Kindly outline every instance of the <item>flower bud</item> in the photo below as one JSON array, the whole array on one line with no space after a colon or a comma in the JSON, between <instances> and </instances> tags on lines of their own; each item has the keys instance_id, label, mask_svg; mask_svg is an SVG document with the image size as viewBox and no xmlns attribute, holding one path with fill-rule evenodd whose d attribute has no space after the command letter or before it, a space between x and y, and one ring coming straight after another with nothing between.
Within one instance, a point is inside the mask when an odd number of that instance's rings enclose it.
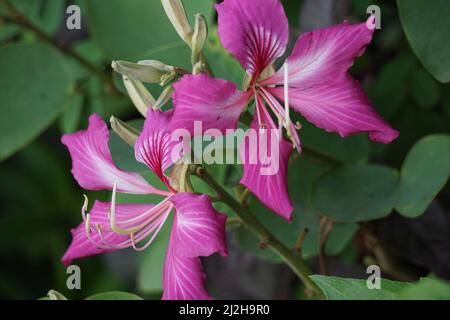
<instances>
[{"instance_id":1,"label":"flower bud","mask_svg":"<svg viewBox=\"0 0 450 320\"><path fill-rule=\"evenodd\" d=\"M200 58L200 54L203 48L207 38L208 33L207 24L204 16L200 14L195 14L195 25L191 43L192 55L192 64L194 65L198 62Z\"/></svg>"},{"instance_id":2,"label":"flower bud","mask_svg":"<svg viewBox=\"0 0 450 320\"><path fill-rule=\"evenodd\" d=\"M139 112L145 117L147 116L147 108L155 106L155 100L142 83L136 80L128 78L125 76L123 76L124 85L133 103Z\"/></svg>"},{"instance_id":3,"label":"flower bud","mask_svg":"<svg viewBox=\"0 0 450 320\"><path fill-rule=\"evenodd\" d=\"M117 118L113 116L111 116L110 120L111 126L114 132L125 142L131 146L134 147L136 141L140 133L138 130L132 127L126 123Z\"/></svg>"},{"instance_id":4,"label":"flower bud","mask_svg":"<svg viewBox=\"0 0 450 320\"><path fill-rule=\"evenodd\" d=\"M191 43L193 32L192 28L188 21L184 7L181 0L161 0L164 9L169 19L174 27L176 31L183 40L191 47Z\"/></svg>"},{"instance_id":5,"label":"flower bud","mask_svg":"<svg viewBox=\"0 0 450 320\"><path fill-rule=\"evenodd\" d=\"M158 62L151 64L140 64L124 61L112 61L112 67L115 71L128 78L148 83L158 83L161 81L161 77L168 71L162 71L165 69L169 69L170 66L165 67L164 63ZM155 63L159 63L158 65Z\"/></svg>"},{"instance_id":6,"label":"flower bud","mask_svg":"<svg viewBox=\"0 0 450 320\"><path fill-rule=\"evenodd\" d=\"M174 71L175 69L174 67L166 64L162 62L155 60L142 60L137 62L140 65L145 65L151 67L152 67L165 73Z\"/></svg>"},{"instance_id":7,"label":"flower bud","mask_svg":"<svg viewBox=\"0 0 450 320\"><path fill-rule=\"evenodd\" d=\"M156 101L156 102L153 107L155 109L159 109L164 106L171 97L173 90L172 86L167 86L163 91Z\"/></svg>"},{"instance_id":8,"label":"flower bud","mask_svg":"<svg viewBox=\"0 0 450 320\"><path fill-rule=\"evenodd\" d=\"M47 295L50 301L51 300L68 300L64 295L59 292L55 290L50 290Z\"/></svg>"},{"instance_id":9,"label":"flower bud","mask_svg":"<svg viewBox=\"0 0 450 320\"><path fill-rule=\"evenodd\" d=\"M169 72L171 73L167 73L162 76L160 82L159 81L160 86L164 86L168 84L170 82L176 80L177 76L177 73L175 72Z\"/></svg>"}]
</instances>

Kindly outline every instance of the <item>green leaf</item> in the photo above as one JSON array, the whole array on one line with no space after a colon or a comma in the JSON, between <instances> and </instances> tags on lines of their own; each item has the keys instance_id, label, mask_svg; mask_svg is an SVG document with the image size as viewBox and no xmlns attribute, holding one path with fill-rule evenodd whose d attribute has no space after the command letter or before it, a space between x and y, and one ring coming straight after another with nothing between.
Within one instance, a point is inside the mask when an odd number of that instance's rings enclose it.
<instances>
[{"instance_id":1,"label":"green leaf","mask_svg":"<svg viewBox=\"0 0 450 320\"><path fill-rule=\"evenodd\" d=\"M79 93L75 93L72 97L70 97L68 102L66 102L65 110L59 119L59 124L62 132L67 133L71 133L77 130L81 119L83 103L83 95Z\"/></svg>"},{"instance_id":2,"label":"green leaf","mask_svg":"<svg viewBox=\"0 0 450 320\"><path fill-rule=\"evenodd\" d=\"M392 210L395 204L396 194L396 190L398 182L398 172L388 167L376 165L354 165L352 166L346 166L329 172L318 179L312 189L311 200L314 207L322 214L336 221L343 222L356 222L382 218L388 215Z\"/></svg>"},{"instance_id":3,"label":"green leaf","mask_svg":"<svg viewBox=\"0 0 450 320\"><path fill-rule=\"evenodd\" d=\"M427 72L420 68L417 68L412 74L410 86L411 86L411 94L414 100L420 107L425 108L431 108L435 106L438 102L440 97L440 88L438 84Z\"/></svg>"},{"instance_id":4,"label":"green leaf","mask_svg":"<svg viewBox=\"0 0 450 320\"><path fill-rule=\"evenodd\" d=\"M421 215L427 208L434 198L445 185L448 179L450 172L450 135L432 135L421 139L409 152L402 166L396 208L401 214L412 218Z\"/></svg>"},{"instance_id":5,"label":"green leaf","mask_svg":"<svg viewBox=\"0 0 450 320\"><path fill-rule=\"evenodd\" d=\"M450 117L450 84L448 84L444 86L443 95L443 107L444 113L448 116L446 117Z\"/></svg>"},{"instance_id":6,"label":"green leaf","mask_svg":"<svg viewBox=\"0 0 450 320\"><path fill-rule=\"evenodd\" d=\"M0 142L0 160L9 156L30 142L52 123L64 109L64 103L72 87L71 78L66 62L61 55L49 46L39 43L6 46L0 49L0 99L2 103L0 113L0 134L2 138Z\"/></svg>"},{"instance_id":7,"label":"green leaf","mask_svg":"<svg viewBox=\"0 0 450 320\"><path fill-rule=\"evenodd\" d=\"M450 30L450 2L446 0L422 1L424 0L397 0L397 3L401 21L407 38L414 51L427 70L439 81L444 83L450 81L450 59L447 58L450 56L450 33L447 31Z\"/></svg>"},{"instance_id":8,"label":"green leaf","mask_svg":"<svg viewBox=\"0 0 450 320\"><path fill-rule=\"evenodd\" d=\"M103 68L102 64L104 63L103 58L103 54L95 43L91 40L87 39L76 42L72 47L74 51L93 64L102 68ZM72 58L68 57L68 61L74 78L78 80L83 78L92 76L91 72Z\"/></svg>"},{"instance_id":9,"label":"green leaf","mask_svg":"<svg viewBox=\"0 0 450 320\"><path fill-rule=\"evenodd\" d=\"M304 159L299 159L289 165L289 189L294 205L293 219L290 224L268 209L254 198L250 199L249 207L254 215L278 238L287 246L293 248L296 241L299 236L306 227L309 231L301 248L302 256L306 259L317 255L319 247L318 240L318 233L320 221L320 217L315 210L311 207L308 195L312 184L315 179L326 171L328 167L318 165L310 162ZM338 255L352 239L358 228L357 224L335 224L330 234L325 246L325 253L328 255ZM251 233L244 228L240 228L237 233L238 241L241 247L261 257L275 261L281 261L280 258L269 249L261 250L258 246L258 239Z\"/></svg>"},{"instance_id":10,"label":"green leaf","mask_svg":"<svg viewBox=\"0 0 450 320\"><path fill-rule=\"evenodd\" d=\"M134 61L139 59L148 58L161 60L167 63L183 67L189 66L190 58L189 50L185 44L178 36L166 15L160 1L136 0L123 1L119 0L110 0L107 5L99 1L85 1L88 11L89 25L94 40L104 52L109 59ZM188 17L193 18L194 13L202 13L210 24L213 17L213 0L204 1L188 0L183 2L186 8Z\"/></svg>"},{"instance_id":11,"label":"green leaf","mask_svg":"<svg viewBox=\"0 0 450 320\"><path fill-rule=\"evenodd\" d=\"M65 13L66 9L66 0L48 0L44 2L41 19L42 30L48 34L54 34L58 29L65 21L63 17Z\"/></svg>"},{"instance_id":12,"label":"green leaf","mask_svg":"<svg viewBox=\"0 0 450 320\"><path fill-rule=\"evenodd\" d=\"M365 161L369 158L370 148L369 140L363 135L356 135L343 139L336 134L330 133L316 127L305 121L301 121L303 127L302 128L301 133L303 138L302 142L304 146L321 154L332 158L338 161L347 162L361 162Z\"/></svg>"},{"instance_id":13,"label":"green leaf","mask_svg":"<svg viewBox=\"0 0 450 320\"><path fill-rule=\"evenodd\" d=\"M392 59L388 61L382 66L375 82L366 90L371 100L375 103L376 109L384 118L391 118L402 106L407 97L407 86L404 85L404 79L409 79L415 65L417 65L417 60L413 54L408 50L401 53Z\"/></svg>"},{"instance_id":14,"label":"green leaf","mask_svg":"<svg viewBox=\"0 0 450 320\"><path fill-rule=\"evenodd\" d=\"M369 289L366 284L366 280L344 278L329 276L331 277L320 275L309 276L321 289L328 300L396 300L399 292L411 285L408 283L398 282L385 279L381 279L381 289Z\"/></svg>"},{"instance_id":15,"label":"green leaf","mask_svg":"<svg viewBox=\"0 0 450 320\"><path fill-rule=\"evenodd\" d=\"M108 292L100 293L92 295L86 298L86 300L143 300L143 298L131 293L120 291L110 291Z\"/></svg>"},{"instance_id":16,"label":"green leaf","mask_svg":"<svg viewBox=\"0 0 450 320\"><path fill-rule=\"evenodd\" d=\"M33 1L27 0L12 0L11 2L14 7L21 13L27 17L31 22L46 34L53 35L57 31L59 27L63 22L63 16L65 12L65 0L37 0Z\"/></svg>"},{"instance_id":17,"label":"green leaf","mask_svg":"<svg viewBox=\"0 0 450 320\"><path fill-rule=\"evenodd\" d=\"M450 300L450 283L437 279L426 277L428 278L423 278L416 284L407 287L399 293L399 299L404 300Z\"/></svg>"}]
</instances>

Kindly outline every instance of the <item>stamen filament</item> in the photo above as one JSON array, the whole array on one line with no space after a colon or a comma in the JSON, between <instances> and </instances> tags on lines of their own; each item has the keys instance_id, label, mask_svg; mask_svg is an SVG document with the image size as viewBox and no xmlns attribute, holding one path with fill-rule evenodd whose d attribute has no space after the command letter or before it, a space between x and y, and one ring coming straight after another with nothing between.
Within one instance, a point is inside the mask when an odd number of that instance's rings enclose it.
<instances>
[{"instance_id":1,"label":"stamen filament","mask_svg":"<svg viewBox=\"0 0 450 320\"><path fill-rule=\"evenodd\" d=\"M138 251L142 251L149 247L154 240L164 224L172 209L172 206L170 206L168 211L166 213L160 220L161 220L158 227L154 232L152 236L147 242L146 244L141 247L137 247L137 243L133 233L130 236L132 244L134 250ZM151 232L150 230L149 235Z\"/></svg>"},{"instance_id":2,"label":"stamen filament","mask_svg":"<svg viewBox=\"0 0 450 320\"><path fill-rule=\"evenodd\" d=\"M117 226L116 223L116 204L117 184L118 181L116 179L113 186L112 195L110 212L110 224L111 230L115 232L116 233L124 235L128 235L139 230L139 229L134 228L128 229L123 229Z\"/></svg>"}]
</instances>

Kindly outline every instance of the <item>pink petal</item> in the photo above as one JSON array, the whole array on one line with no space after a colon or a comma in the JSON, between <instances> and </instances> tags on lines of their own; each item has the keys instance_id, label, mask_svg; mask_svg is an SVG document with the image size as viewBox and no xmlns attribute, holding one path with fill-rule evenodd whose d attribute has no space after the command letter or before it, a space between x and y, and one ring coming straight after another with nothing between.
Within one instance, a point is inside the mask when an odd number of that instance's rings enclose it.
<instances>
[{"instance_id":1,"label":"pink petal","mask_svg":"<svg viewBox=\"0 0 450 320\"><path fill-rule=\"evenodd\" d=\"M237 58L248 73L256 77L269 65L278 57L284 53L288 40L288 22L282 6L279 0L226 0L215 6L218 13L218 32L223 46Z\"/></svg>"},{"instance_id":2,"label":"pink petal","mask_svg":"<svg viewBox=\"0 0 450 320\"><path fill-rule=\"evenodd\" d=\"M279 140L277 132L267 130L270 129L275 129L275 125L264 107L260 108L261 119L266 129L260 129L256 113L249 129L257 131L257 139L252 144L251 140L247 140L249 132L240 147L240 155L243 162L243 169L244 173L240 183L247 187L264 205L285 219L290 221L293 208L289 195L287 183L287 170L289 158L292 151L292 145L284 139ZM260 155L261 151L263 155L269 155L273 163L278 162L278 166L275 174L262 174L262 169L268 167L260 161L265 159ZM278 149L273 143L271 138L276 136ZM265 144L270 152L260 150Z\"/></svg>"},{"instance_id":3,"label":"pink petal","mask_svg":"<svg viewBox=\"0 0 450 320\"><path fill-rule=\"evenodd\" d=\"M159 177L164 180L164 171L173 164L173 162L179 159L172 159L171 151L175 142L171 138L171 132L169 126L171 119L172 111L163 112L149 108L147 113L147 117L145 121L143 130L137 140L135 146L135 156L138 161L145 164Z\"/></svg>"},{"instance_id":4,"label":"pink petal","mask_svg":"<svg viewBox=\"0 0 450 320\"><path fill-rule=\"evenodd\" d=\"M200 134L209 129L219 129L221 133L225 134L226 129L235 129L240 115L247 104L248 100L248 94L238 91L234 84L225 80L210 77L204 74L199 75L186 75L178 82L174 84L174 91L173 98L175 109L171 125L172 129L186 129L193 135ZM201 122L202 131L195 133L194 126L195 121Z\"/></svg>"},{"instance_id":5,"label":"pink petal","mask_svg":"<svg viewBox=\"0 0 450 320\"><path fill-rule=\"evenodd\" d=\"M300 36L295 45L293 52L287 60L288 64L289 84L290 87L304 87L337 80L345 76L348 69L353 65L353 61L358 57L363 54L366 46L371 42L373 34L373 29L368 28L367 23L362 23L354 25L343 23L343 24L306 33ZM283 84L284 72L284 66L276 74L261 83L269 85L277 84L279 85Z\"/></svg>"},{"instance_id":6,"label":"pink petal","mask_svg":"<svg viewBox=\"0 0 450 320\"><path fill-rule=\"evenodd\" d=\"M212 299L204 287L204 283L206 276L203 271L200 258L196 257L192 258L177 254L174 249L172 235L171 238L165 260L163 276L163 288L164 290L162 298L164 300L207 300Z\"/></svg>"},{"instance_id":7,"label":"pink petal","mask_svg":"<svg viewBox=\"0 0 450 320\"><path fill-rule=\"evenodd\" d=\"M225 226L226 216L218 212L213 208L210 200L207 195L196 195L189 193L179 193L172 196L170 200L176 209L176 216L173 223L173 249L177 255L189 257L208 256L218 251L223 256L227 256L227 251L225 235Z\"/></svg>"},{"instance_id":8,"label":"pink petal","mask_svg":"<svg viewBox=\"0 0 450 320\"><path fill-rule=\"evenodd\" d=\"M128 247L132 245L129 236L116 233L111 230L110 221L108 217L108 213L111 207L111 203L96 201L93 206L90 212L91 221L90 222L91 227L90 240L86 233L86 224L82 223L77 227L71 230L72 234L72 242L62 258L63 265L70 265L74 259L110 252L123 247ZM134 218L135 225L143 222L145 217L139 218L142 214L151 210L156 206L145 204L120 204L116 206L116 213L117 221L125 221ZM103 239L96 229L97 224L101 227Z\"/></svg>"},{"instance_id":9,"label":"pink petal","mask_svg":"<svg viewBox=\"0 0 450 320\"><path fill-rule=\"evenodd\" d=\"M336 82L299 88L289 88L289 100L292 107L303 115L306 119L314 124L318 127L324 129L329 132L337 132L340 136L345 137L352 134L363 132L369 132L370 139L382 143L389 143L398 137L399 132L391 128L376 112L357 81L347 76ZM283 88L268 89L273 94L282 100L284 99Z\"/></svg>"},{"instance_id":10,"label":"pink petal","mask_svg":"<svg viewBox=\"0 0 450 320\"><path fill-rule=\"evenodd\" d=\"M87 130L77 132L77 133L64 135L60 141L68 147L72 160L72 174L82 188L90 190L111 190L117 179L117 190L121 192L139 194L147 194L151 193L158 194L166 194L165 192L157 189L148 184L141 176L136 173L128 172L118 169L113 162L108 144L109 136L109 132L106 125L99 115L94 114L89 117L89 126Z\"/></svg>"}]
</instances>

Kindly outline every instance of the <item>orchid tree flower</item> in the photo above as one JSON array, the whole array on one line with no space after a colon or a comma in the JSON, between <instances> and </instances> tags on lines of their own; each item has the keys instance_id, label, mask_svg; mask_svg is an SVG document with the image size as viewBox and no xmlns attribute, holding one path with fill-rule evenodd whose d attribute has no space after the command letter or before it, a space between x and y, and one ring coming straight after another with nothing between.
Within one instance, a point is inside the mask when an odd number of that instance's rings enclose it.
<instances>
[{"instance_id":1,"label":"orchid tree flower","mask_svg":"<svg viewBox=\"0 0 450 320\"><path fill-rule=\"evenodd\" d=\"M72 242L62 258L63 264L68 265L75 259L131 247L139 251L146 249L152 243L171 213L173 213L172 227L164 265L163 282L163 299L209 299L210 297L203 284L205 278L199 256L208 256L216 252L223 256L228 255L225 239L225 215L219 213L214 209L208 196L178 191L165 172L173 163L171 152L173 145L169 125L171 112L162 112L149 108L143 130L135 144L135 155L137 160L147 165L163 182L168 190L161 190L152 186L138 174L121 170L114 163L108 146L109 132L105 122L95 113L89 119L89 126L87 130L63 136L62 141L68 148L72 158L73 167L72 172L80 186L89 190L112 190L112 202L96 202L87 214L87 197L82 209L83 221L79 226L72 230ZM156 204L116 204L116 192L136 194L153 194L163 196L163 200Z\"/></svg>"},{"instance_id":2,"label":"orchid tree flower","mask_svg":"<svg viewBox=\"0 0 450 320\"><path fill-rule=\"evenodd\" d=\"M174 86L174 126L192 130L194 120L203 120L203 129L215 128L223 131L236 128L239 117L252 98L256 106L251 128L275 129L276 125L270 117L274 116L280 129L284 127L288 141L280 135L279 164L287 164L292 146L300 152L300 141L297 131L300 127L290 119L290 108L298 112L306 119L325 131L338 133L342 137L367 131L371 140L388 144L400 134L390 127L377 113L358 83L347 72L355 59L361 55L372 39L374 28L370 28L373 16L367 22L353 25L346 22L335 26L306 33L300 36L285 64L276 73L271 65L284 54L288 40L288 21L282 6L278 0L225 0L216 6L218 17L218 33L224 47L241 63L247 74L247 80L242 93L230 82L203 75L185 76ZM287 166L281 165L277 174L261 176L254 166L244 162L244 175L240 181L268 207L281 216L289 220L293 209L286 184ZM241 144L241 153L247 151L249 144ZM259 130L261 136L265 130Z\"/></svg>"}]
</instances>

